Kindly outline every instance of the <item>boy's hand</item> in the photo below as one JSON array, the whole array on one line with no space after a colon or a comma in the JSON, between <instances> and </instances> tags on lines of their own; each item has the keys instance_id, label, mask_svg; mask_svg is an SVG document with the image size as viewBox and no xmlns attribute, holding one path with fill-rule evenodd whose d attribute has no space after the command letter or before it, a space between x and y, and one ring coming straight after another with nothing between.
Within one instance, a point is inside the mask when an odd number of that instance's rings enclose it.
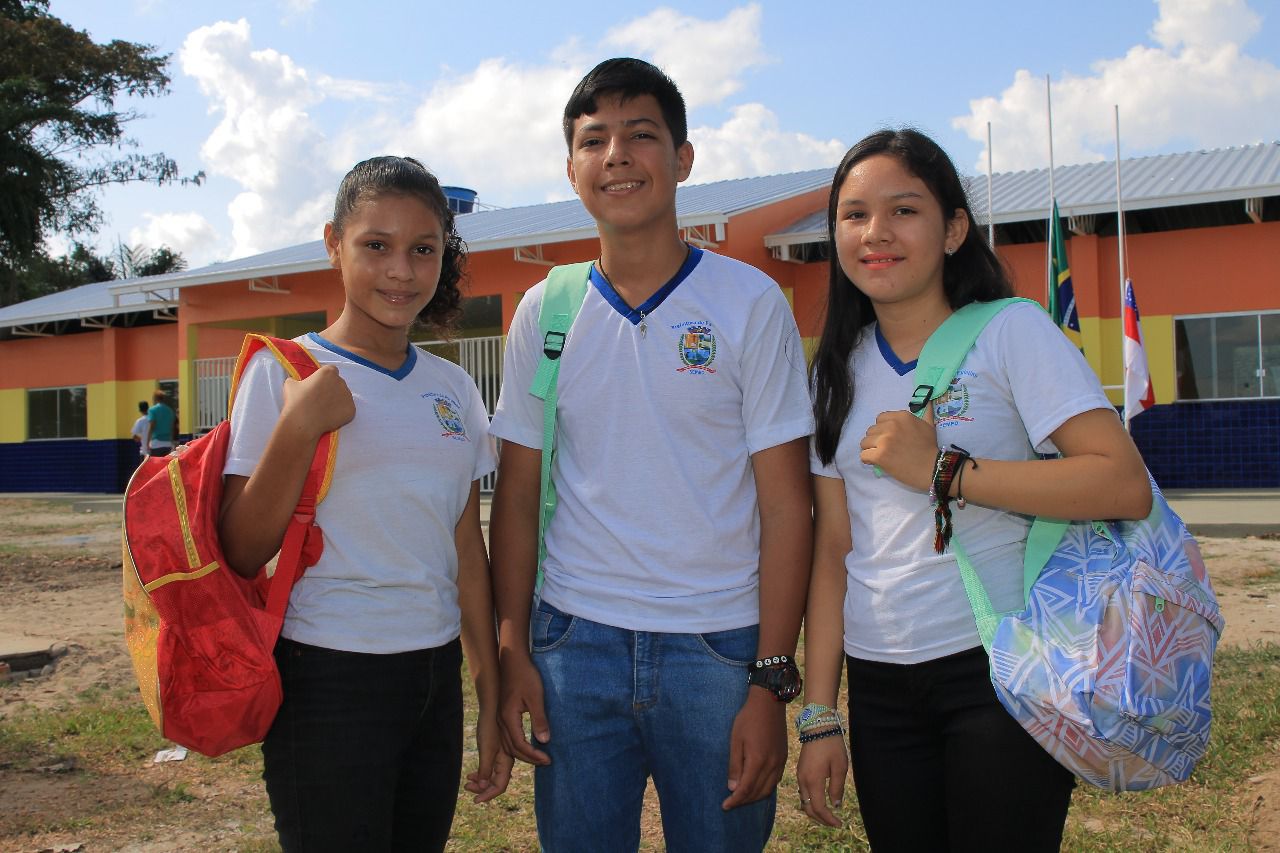
<instances>
[{"instance_id":1,"label":"boy's hand","mask_svg":"<svg viewBox=\"0 0 1280 853\"><path fill-rule=\"evenodd\" d=\"M766 689L749 686L747 699L736 717L732 728L727 788L733 793L721 803L725 811L766 797L775 789L782 777L788 751L785 705Z\"/></svg>"},{"instance_id":2,"label":"boy's hand","mask_svg":"<svg viewBox=\"0 0 1280 853\"><path fill-rule=\"evenodd\" d=\"M289 378L284 383L284 405L281 417L289 417L301 429L317 438L328 432L338 429L354 419L356 410L350 390L334 365L324 365L310 376L300 381Z\"/></svg>"},{"instance_id":3,"label":"boy's hand","mask_svg":"<svg viewBox=\"0 0 1280 853\"><path fill-rule=\"evenodd\" d=\"M550 757L530 743L524 732L524 715L528 713L533 737L544 744L550 740L551 735L545 712L543 688L539 673L527 655L511 654L504 656L501 667L499 718L506 747L511 755L529 763L539 765L550 765Z\"/></svg>"},{"instance_id":4,"label":"boy's hand","mask_svg":"<svg viewBox=\"0 0 1280 853\"><path fill-rule=\"evenodd\" d=\"M514 760L504 746L501 731L495 716L483 715L476 727L477 748L479 755L478 769L467 775L466 790L474 794L474 803L488 802L506 791L510 781Z\"/></svg>"},{"instance_id":5,"label":"boy's hand","mask_svg":"<svg viewBox=\"0 0 1280 853\"><path fill-rule=\"evenodd\" d=\"M864 464L877 465L887 475L906 485L927 493L932 483L934 466L939 448L932 407L926 405L923 417L918 417L906 410L893 411L881 413L862 439L860 459Z\"/></svg>"},{"instance_id":6,"label":"boy's hand","mask_svg":"<svg viewBox=\"0 0 1280 853\"><path fill-rule=\"evenodd\" d=\"M802 744L796 771L800 800L800 807L813 821L834 827L842 826L842 822L831 810L840 808L843 798L846 776L849 770L842 734Z\"/></svg>"}]
</instances>

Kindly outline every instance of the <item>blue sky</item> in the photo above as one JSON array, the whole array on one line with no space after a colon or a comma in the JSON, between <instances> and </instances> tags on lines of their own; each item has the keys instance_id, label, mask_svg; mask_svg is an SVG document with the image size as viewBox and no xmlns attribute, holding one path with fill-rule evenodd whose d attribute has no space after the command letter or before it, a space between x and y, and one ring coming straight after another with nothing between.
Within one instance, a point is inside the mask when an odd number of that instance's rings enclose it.
<instances>
[{"instance_id":1,"label":"blue sky","mask_svg":"<svg viewBox=\"0 0 1280 853\"><path fill-rule=\"evenodd\" d=\"M171 55L172 93L134 105L146 116L129 126L144 151L164 151L187 172L206 171L204 187L116 187L103 196L109 220L91 244L170 245L195 266L319 238L337 183L350 164L377 153L407 153L423 159L445 182L473 187L485 202L505 206L570 198L558 117L572 86L597 60L631 54L661 64L685 91L696 158L691 183L833 165L851 143L881 125L913 124L935 135L965 172L986 169L986 121L992 121L994 167L998 172L1047 166L1044 77L1052 79L1056 164L1112 158L1112 104L1120 104L1124 157L1280 140L1280 4L1272 0L1080 0L1068 5L1009 0L965 3L925 0L873 4L856 0L597 4L576 3L289 0L195 4L182 0L52 0L51 12L102 41L117 38L148 43Z\"/></svg>"}]
</instances>

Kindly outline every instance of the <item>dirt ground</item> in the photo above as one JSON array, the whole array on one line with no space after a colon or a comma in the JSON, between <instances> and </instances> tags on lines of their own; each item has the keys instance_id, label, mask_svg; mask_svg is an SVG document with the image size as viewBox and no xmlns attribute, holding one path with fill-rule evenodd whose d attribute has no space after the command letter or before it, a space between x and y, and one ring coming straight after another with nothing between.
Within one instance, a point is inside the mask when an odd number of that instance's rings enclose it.
<instances>
[{"instance_id":1,"label":"dirt ground","mask_svg":"<svg viewBox=\"0 0 1280 853\"><path fill-rule=\"evenodd\" d=\"M52 675L8 685L0 690L0 726L13 714L32 709L53 709L70 705L82 692L95 688L110 690L134 685L133 674L122 640L119 512L73 512L69 505L37 504L22 500L0 500L0 633L63 642L70 648ZM147 851L235 849L237 825L220 803L242 799L245 775L221 771L202 775L199 783L205 790L184 805L182 827L154 827L158 840L139 841L136 832L106 838L95 828L91 845L67 835L17 839L4 830L5 814L40 808L50 816L75 814L90 797L99 803L141 804L156 784L193 775L179 764L119 768L119 785L85 791L81 774L62 772L56 766L41 774L13 771L0 754L0 851L120 850ZM1223 644L1280 643L1280 541L1254 538L1205 539L1200 541L1227 623ZM1252 778L1245 795L1254 803L1257 822L1252 840L1257 850L1280 850L1280 755L1279 751L1268 770Z\"/></svg>"}]
</instances>

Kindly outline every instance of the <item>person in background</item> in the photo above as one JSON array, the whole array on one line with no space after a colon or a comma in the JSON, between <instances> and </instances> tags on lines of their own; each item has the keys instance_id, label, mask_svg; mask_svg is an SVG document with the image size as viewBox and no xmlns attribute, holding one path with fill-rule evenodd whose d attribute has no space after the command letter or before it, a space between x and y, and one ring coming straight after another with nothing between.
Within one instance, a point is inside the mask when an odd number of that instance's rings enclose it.
<instances>
[{"instance_id":1,"label":"person in background","mask_svg":"<svg viewBox=\"0 0 1280 853\"><path fill-rule=\"evenodd\" d=\"M176 429L176 412L168 405L166 396L162 390L156 390L153 395L153 404L145 411L148 424L148 446L150 455L163 457L173 450Z\"/></svg>"},{"instance_id":2,"label":"person in background","mask_svg":"<svg viewBox=\"0 0 1280 853\"><path fill-rule=\"evenodd\" d=\"M140 415L134 423L131 430L131 436L138 448L139 458L146 458L149 454L149 441L150 423L148 416L149 403L145 400L138 403L138 410Z\"/></svg>"}]
</instances>

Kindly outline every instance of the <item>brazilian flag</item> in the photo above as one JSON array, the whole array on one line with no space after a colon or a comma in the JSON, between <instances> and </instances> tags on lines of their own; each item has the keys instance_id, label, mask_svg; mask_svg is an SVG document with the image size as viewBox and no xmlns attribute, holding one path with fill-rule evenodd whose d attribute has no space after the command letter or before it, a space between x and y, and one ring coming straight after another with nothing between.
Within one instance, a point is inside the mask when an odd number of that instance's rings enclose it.
<instances>
[{"instance_id":1,"label":"brazilian flag","mask_svg":"<svg viewBox=\"0 0 1280 853\"><path fill-rule=\"evenodd\" d=\"M1054 322L1078 348L1082 348L1082 342L1078 312L1061 225L1058 206L1055 198L1053 205L1050 227L1050 280L1048 310Z\"/></svg>"}]
</instances>

